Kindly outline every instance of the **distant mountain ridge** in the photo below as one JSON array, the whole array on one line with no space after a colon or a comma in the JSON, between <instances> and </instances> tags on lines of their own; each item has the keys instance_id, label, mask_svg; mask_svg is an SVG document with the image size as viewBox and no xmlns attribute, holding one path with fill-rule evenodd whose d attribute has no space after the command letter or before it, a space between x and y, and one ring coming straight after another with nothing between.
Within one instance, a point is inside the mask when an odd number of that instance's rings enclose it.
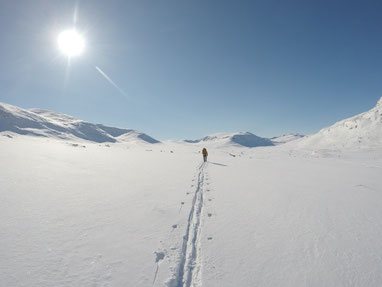
<instances>
[{"instance_id":1,"label":"distant mountain ridge","mask_svg":"<svg viewBox=\"0 0 382 287\"><path fill-rule=\"evenodd\" d=\"M185 140L185 142L190 143L200 143L220 145L236 145L248 147L271 146L275 144L269 139L260 137L253 134L249 132L238 132L236 133L219 133L207 136L197 140Z\"/></svg>"},{"instance_id":2,"label":"distant mountain ridge","mask_svg":"<svg viewBox=\"0 0 382 287\"><path fill-rule=\"evenodd\" d=\"M200 139L194 140L184 140L184 142L189 143L193 143L195 144L200 143L220 145L237 145L252 148L252 147L269 146L273 146L282 144L290 142L305 137L305 135L289 133L278 137L266 138L260 137L252 133L248 132L237 132L235 133L219 133L206 136Z\"/></svg>"},{"instance_id":3,"label":"distant mountain ridge","mask_svg":"<svg viewBox=\"0 0 382 287\"><path fill-rule=\"evenodd\" d=\"M338 122L331 126L323 129L311 136L306 136L299 134L286 134L282 136L270 138L263 138L249 132L225 133L218 133L195 140L184 140L184 142L192 144L200 144L217 147L224 146L241 146L248 147L273 146L296 141L297 147L306 148L315 148L372 147L382 147L382 96L371 110ZM124 142L141 142L153 144L159 141L139 131L90 123L62 113L40 109L25 109L0 102L0 132L9 132L22 135L28 135L69 140L83 140L100 143L107 142L111 143Z\"/></svg>"},{"instance_id":4,"label":"distant mountain ridge","mask_svg":"<svg viewBox=\"0 0 382 287\"><path fill-rule=\"evenodd\" d=\"M145 134L132 129L126 129L106 126L101 124L95 124L80 120L68 115L57 112L40 109L32 109L28 110L15 106L0 102L0 132L9 131L17 134L58 138L56 139L85 140L100 143L108 142L110 143L132 141L140 141L148 143L159 143L159 141Z\"/></svg>"},{"instance_id":5,"label":"distant mountain ridge","mask_svg":"<svg viewBox=\"0 0 382 287\"><path fill-rule=\"evenodd\" d=\"M276 145L282 144L297 140L305 137L306 136L301 134L295 133L290 133L286 134L283 134L285 135L270 138L271 141Z\"/></svg>"}]
</instances>

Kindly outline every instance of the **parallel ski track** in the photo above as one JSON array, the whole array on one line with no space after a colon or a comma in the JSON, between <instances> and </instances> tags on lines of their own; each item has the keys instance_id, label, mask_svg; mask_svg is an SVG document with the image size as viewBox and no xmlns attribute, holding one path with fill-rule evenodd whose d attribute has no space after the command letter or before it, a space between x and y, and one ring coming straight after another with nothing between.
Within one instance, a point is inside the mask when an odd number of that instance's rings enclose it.
<instances>
[{"instance_id":1,"label":"parallel ski track","mask_svg":"<svg viewBox=\"0 0 382 287\"><path fill-rule=\"evenodd\" d=\"M192 206L189 214L188 223L185 236L183 238L183 242L181 254L181 259L179 264L177 280L175 287L196 287L201 286L201 264L199 256L201 249L200 235L201 231L201 222L203 203L204 169L207 163L202 163L199 167L198 181L192 203Z\"/></svg>"}]
</instances>

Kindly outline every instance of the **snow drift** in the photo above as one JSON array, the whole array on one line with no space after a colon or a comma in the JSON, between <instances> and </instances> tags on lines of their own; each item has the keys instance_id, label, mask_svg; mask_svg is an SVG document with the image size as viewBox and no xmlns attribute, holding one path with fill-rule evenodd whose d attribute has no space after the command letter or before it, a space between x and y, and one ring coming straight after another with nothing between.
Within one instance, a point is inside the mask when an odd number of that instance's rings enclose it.
<instances>
[{"instance_id":1,"label":"snow drift","mask_svg":"<svg viewBox=\"0 0 382 287\"><path fill-rule=\"evenodd\" d=\"M39 109L26 110L9 104L0 103L0 132L7 131L23 135L27 135L47 137L51 137L59 139L74 140L85 140L99 143L108 142L112 143L117 142L123 142L135 140L150 143L158 143L159 141L143 133L130 129L125 129L105 126L101 124L94 124L77 119L71 116L56 112Z\"/></svg>"},{"instance_id":2,"label":"snow drift","mask_svg":"<svg viewBox=\"0 0 382 287\"><path fill-rule=\"evenodd\" d=\"M375 107L368 111L347 119L340 121L329 127L322 129L316 134L302 140L299 144L300 147L307 148L358 148L360 147L365 148L381 146L382 144L382 97Z\"/></svg>"}]
</instances>

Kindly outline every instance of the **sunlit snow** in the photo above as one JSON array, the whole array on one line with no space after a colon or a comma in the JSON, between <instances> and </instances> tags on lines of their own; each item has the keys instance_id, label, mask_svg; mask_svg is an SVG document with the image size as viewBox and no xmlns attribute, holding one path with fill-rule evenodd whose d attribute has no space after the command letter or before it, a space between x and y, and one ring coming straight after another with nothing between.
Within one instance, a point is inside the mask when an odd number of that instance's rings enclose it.
<instances>
[{"instance_id":1,"label":"sunlit snow","mask_svg":"<svg viewBox=\"0 0 382 287\"><path fill-rule=\"evenodd\" d=\"M135 130L113 128L89 123L55 112L35 109L27 110L4 104L0 104L0 231L0 286L209 286L382 286L382 220L381 182L382 156L380 105L367 112L336 124L312 136L287 135L269 141L249 133L217 134L193 141L159 142ZM249 148L236 141L242 136L255 147ZM208 163L202 163L202 147L208 148ZM258 142L275 144L254 146Z\"/></svg>"}]
</instances>

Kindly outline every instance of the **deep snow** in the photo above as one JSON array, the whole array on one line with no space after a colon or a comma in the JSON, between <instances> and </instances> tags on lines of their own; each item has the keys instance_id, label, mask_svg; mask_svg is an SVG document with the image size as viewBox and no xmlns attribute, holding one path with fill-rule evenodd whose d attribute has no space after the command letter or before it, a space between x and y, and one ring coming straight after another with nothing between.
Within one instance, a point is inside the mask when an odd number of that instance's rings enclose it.
<instances>
[{"instance_id":1,"label":"deep snow","mask_svg":"<svg viewBox=\"0 0 382 287\"><path fill-rule=\"evenodd\" d=\"M209 162L203 166L199 146L181 143L143 144L114 144L76 143L43 138L0 136L0 211L0 286L264 286L381 286L382 244L380 239L382 235L382 185L379 179L382 166L382 149L355 150L300 150L293 143L274 147L261 147L253 149L234 146L227 148L209 148Z\"/></svg>"}]
</instances>

